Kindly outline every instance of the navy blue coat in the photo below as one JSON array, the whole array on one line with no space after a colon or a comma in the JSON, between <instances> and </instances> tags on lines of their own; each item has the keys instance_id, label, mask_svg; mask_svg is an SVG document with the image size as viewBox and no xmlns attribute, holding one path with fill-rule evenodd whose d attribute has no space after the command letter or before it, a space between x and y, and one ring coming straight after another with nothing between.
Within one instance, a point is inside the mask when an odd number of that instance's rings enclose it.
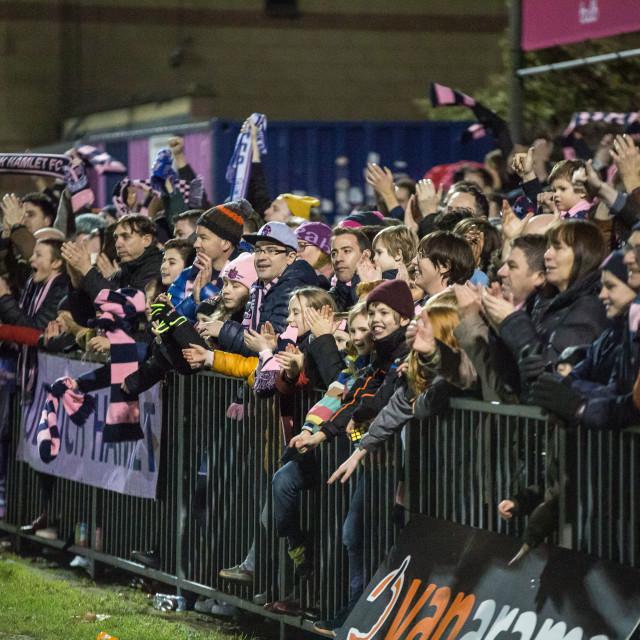
<instances>
[{"instance_id":1,"label":"navy blue coat","mask_svg":"<svg viewBox=\"0 0 640 640\"><path fill-rule=\"evenodd\" d=\"M318 282L316 273L309 263L303 260L296 260L287 267L272 286L266 287L259 282L251 287L250 297L243 323L249 322L250 328L259 331L267 320L271 323L276 333L282 333L287 327L286 319L289 314L288 306L290 293L295 289L305 286L317 286ZM244 333L246 325L238 322L228 321L223 324L218 338L219 348L224 351L241 354L245 356L256 355L247 348L244 342Z\"/></svg>"},{"instance_id":2,"label":"navy blue coat","mask_svg":"<svg viewBox=\"0 0 640 640\"><path fill-rule=\"evenodd\" d=\"M626 312L614 330L605 332L591 347L584 361L571 372L572 384L586 395L587 402L581 418L582 425L587 428L608 429L620 429L640 423L640 414L633 401L632 393L640 365L638 355L639 347L636 336L632 338L629 328L628 314ZM608 373L608 380L602 380Z\"/></svg>"}]
</instances>

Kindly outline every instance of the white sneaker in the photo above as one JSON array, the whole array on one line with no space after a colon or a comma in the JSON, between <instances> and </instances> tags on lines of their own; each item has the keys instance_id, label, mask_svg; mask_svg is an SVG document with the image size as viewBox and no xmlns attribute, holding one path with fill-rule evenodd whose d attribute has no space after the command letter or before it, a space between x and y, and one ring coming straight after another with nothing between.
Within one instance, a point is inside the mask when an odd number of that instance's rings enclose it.
<instances>
[{"instance_id":1,"label":"white sneaker","mask_svg":"<svg viewBox=\"0 0 640 640\"><path fill-rule=\"evenodd\" d=\"M71 561L69 566L73 567L77 567L86 568L89 566L89 560L83 556L79 555L76 555Z\"/></svg>"}]
</instances>

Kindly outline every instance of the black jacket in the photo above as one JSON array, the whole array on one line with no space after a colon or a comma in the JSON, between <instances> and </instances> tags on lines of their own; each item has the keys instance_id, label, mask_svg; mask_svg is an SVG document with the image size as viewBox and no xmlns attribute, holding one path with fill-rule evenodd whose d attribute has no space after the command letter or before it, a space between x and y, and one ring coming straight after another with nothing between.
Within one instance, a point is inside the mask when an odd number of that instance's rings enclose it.
<instances>
[{"instance_id":1,"label":"black jacket","mask_svg":"<svg viewBox=\"0 0 640 640\"><path fill-rule=\"evenodd\" d=\"M63 273L57 276L52 284L36 315L30 316L25 308L20 308L18 301L12 296L8 294L0 297L0 322L6 324L27 327L42 330L56 317L58 304L63 297L67 295L70 280L67 274ZM40 283L28 282L27 286L31 288L27 296L28 300L34 298L46 286Z\"/></svg>"},{"instance_id":2,"label":"black jacket","mask_svg":"<svg viewBox=\"0 0 640 640\"><path fill-rule=\"evenodd\" d=\"M182 375L191 375L199 371L191 368L182 355L182 348L188 348L191 343L208 348L202 337L188 321L179 325L170 327L170 329L162 335L162 341L160 345L154 339L149 343L146 359L140 364L137 370L126 377L125 382L129 392L139 394L149 389L155 384L163 379L166 373L171 370L175 370ZM150 333L150 327L146 330Z\"/></svg>"},{"instance_id":3,"label":"black jacket","mask_svg":"<svg viewBox=\"0 0 640 640\"><path fill-rule=\"evenodd\" d=\"M266 179L262 162L252 162L250 175L247 192L247 199L251 204L255 211L264 217L264 212L271 206L271 197Z\"/></svg>"},{"instance_id":4,"label":"black jacket","mask_svg":"<svg viewBox=\"0 0 640 640\"><path fill-rule=\"evenodd\" d=\"M399 380L397 369L409 353L409 348L406 344L405 339L406 327L400 327L390 335L378 341L374 341L375 355L374 359L365 372L355 380L344 399L342 405L331 418L319 425L328 440L345 432L348 424L351 419L358 423L364 423L372 421L382 410L392 397Z\"/></svg>"},{"instance_id":5,"label":"black jacket","mask_svg":"<svg viewBox=\"0 0 640 640\"><path fill-rule=\"evenodd\" d=\"M625 326L628 322L628 314L623 315L613 319L611 326L607 328L597 340L590 346L584 359L574 367L569 376L573 385L585 393L594 388L609 384L616 367L616 362L623 345L623 341L629 339ZM634 380L630 380L632 388Z\"/></svg>"},{"instance_id":6,"label":"black jacket","mask_svg":"<svg viewBox=\"0 0 640 640\"><path fill-rule=\"evenodd\" d=\"M125 287L132 287L142 291L147 283L155 278L159 278L163 254L155 245L147 247L140 257L128 262L121 263L120 268L108 279L104 278L100 272L94 267L83 277L82 288L94 300L100 291L104 289L116 290Z\"/></svg>"},{"instance_id":7,"label":"black jacket","mask_svg":"<svg viewBox=\"0 0 640 640\"><path fill-rule=\"evenodd\" d=\"M517 360L521 357L522 349L526 346L532 349L537 345L542 348L542 357L555 368L556 361L566 347L590 344L601 335L607 326L606 312L603 303L597 298L600 291L600 272L594 271L583 276L566 290L546 298L544 291L537 294L523 308L508 316L499 326L500 335Z\"/></svg>"},{"instance_id":8,"label":"black jacket","mask_svg":"<svg viewBox=\"0 0 640 640\"><path fill-rule=\"evenodd\" d=\"M358 301L356 293L357 285L361 282L357 274L352 279L350 285L339 281L328 291L336 303L339 312L349 311Z\"/></svg>"}]
</instances>

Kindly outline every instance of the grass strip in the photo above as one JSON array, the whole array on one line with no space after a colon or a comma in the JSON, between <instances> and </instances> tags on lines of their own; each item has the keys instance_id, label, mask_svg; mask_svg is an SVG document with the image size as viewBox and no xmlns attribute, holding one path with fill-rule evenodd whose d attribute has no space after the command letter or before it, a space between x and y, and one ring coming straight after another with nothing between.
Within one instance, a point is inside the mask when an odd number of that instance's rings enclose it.
<instances>
[{"instance_id":1,"label":"grass strip","mask_svg":"<svg viewBox=\"0 0 640 640\"><path fill-rule=\"evenodd\" d=\"M191 612L179 613L162 613L153 609L145 595L132 589L112 589L98 586L88 578L74 579L72 585L48 566L44 571L33 563L8 553L2 553L0 557L0 640L14 638L22 640L95 640L99 632L105 631L119 640L228 640L236 636L227 634L216 629L208 632L199 631L180 621L180 617L198 615ZM93 622L82 620L88 612L109 615L107 620Z\"/></svg>"}]
</instances>

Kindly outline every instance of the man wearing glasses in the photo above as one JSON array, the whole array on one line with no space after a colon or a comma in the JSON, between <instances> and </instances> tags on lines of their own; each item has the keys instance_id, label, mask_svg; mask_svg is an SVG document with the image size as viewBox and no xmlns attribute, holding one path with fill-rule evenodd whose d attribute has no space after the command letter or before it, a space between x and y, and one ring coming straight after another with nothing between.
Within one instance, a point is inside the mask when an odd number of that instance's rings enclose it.
<instances>
[{"instance_id":1,"label":"man wearing glasses","mask_svg":"<svg viewBox=\"0 0 640 640\"><path fill-rule=\"evenodd\" d=\"M254 354L246 346L244 340L244 331L250 329L258 331L268 320L277 334L283 332L287 326L289 294L295 289L304 286L317 286L317 277L313 268L304 260L297 260L298 242L295 232L282 222L269 222L261 227L257 233L245 235L243 239L255 246L254 260L258 281L251 287L250 300L242 323L231 321L223 323L218 336L219 348L228 352L239 353L246 356Z\"/></svg>"}]
</instances>

